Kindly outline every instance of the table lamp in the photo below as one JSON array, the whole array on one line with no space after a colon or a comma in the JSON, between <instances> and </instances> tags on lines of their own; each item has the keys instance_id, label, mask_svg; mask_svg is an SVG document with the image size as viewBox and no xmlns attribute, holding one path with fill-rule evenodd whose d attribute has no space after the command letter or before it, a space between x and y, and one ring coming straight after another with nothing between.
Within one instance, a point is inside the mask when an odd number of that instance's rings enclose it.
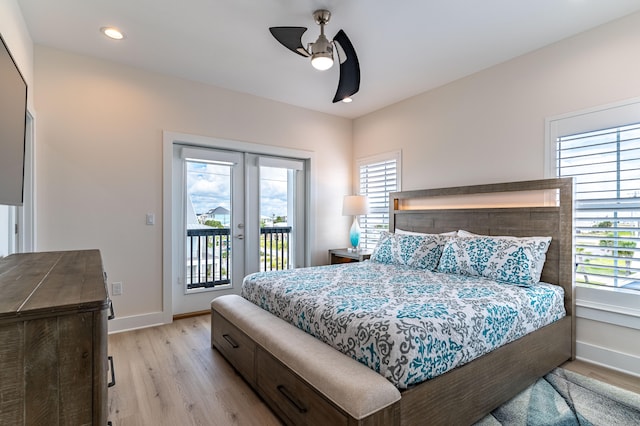
<instances>
[{"instance_id":1,"label":"table lamp","mask_svg":"<svg viewBox=\"0 0 640 426\"><path fill-rule=\"evenodd\" d=\"M351 251L358 251L358 248L360 240L360 229L357 216L369 213L369 206L368 197L361 195L346 195L343 200L343 210L342 214L345 216L352 216L354 217L352 225L350 229L350 241L352 246Z\"/></svg>"}]
</instances>

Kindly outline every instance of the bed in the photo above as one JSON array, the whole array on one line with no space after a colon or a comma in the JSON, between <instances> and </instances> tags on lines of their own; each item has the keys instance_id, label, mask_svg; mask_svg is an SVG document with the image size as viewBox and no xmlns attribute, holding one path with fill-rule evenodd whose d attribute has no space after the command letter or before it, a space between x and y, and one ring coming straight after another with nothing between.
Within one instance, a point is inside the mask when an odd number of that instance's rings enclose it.
<instances>
[{"instance_id":1,"label":"bed","mask_svg":"<svg viewBox=\"0 0 640 426\"><path fill-rule=\"evenodd\" d=\"M515 237L545 236L552 237L543 258L535 261L539 270L527 279L536 283L502 287L514 292L502 297L506 303L521 297L519 291L542 290L545 285L537 285L537 280L556 285L548 286L549 293L560 299L560 308L545 308L549 316L531 332L514 317L501 324L517 324L518 333L505 332L498 348L486 348L481 338L465 338L476 342L477 355L452 362L440 362L457 357L443 352L436 368L409 368L403 352L390 363L396 368L380 368L390 361L381 362L379 355L353 344L354 337L344 337L332 346L325 334L340 335L331 326L331 320L323 321L300 301L283 303L283 294L291 292L291 280L303 280L291 271L283 271L279 278L283 285L279 299L268 296L270 274L255 274L245 279L244 297L223 295L212 302L212 343L286 424L403 425L432 424L471 424L512 397L555 367L575 357L575 332L572 241L573 183L571 179L548 179L532 181L399 192L390 194L390 230L437 235L463 229L472 234L462 242L476 241L475 235ZM394 269L392 277L412 282L427 280L428 270L416 279L416 264L392 265L366 263L306 269L307 285L313 285L313 277L324 284L339 275L343 281L354 281L369 274L368 292L378 281L381 293L393 286L379 278ZM455 274L445 274L461 288L455 292L466 294L486 277L474 277L470 284ZM309 299L321 311L331 303L331 290L323 297L318 289L317 303ZM472 318L483 302L455 314L459 317ZM456 238L442 236L444 250L455 246ZM348 297L330 310L343 312L348 309ZM284 305L283 320L274 315L276 305ZM422 294L439 286L425 284L416 290ZM410 240L414 237L396 237L391 233L384 238ZM438 312L442 304L429 305L429 311ZM420 351L432 350L435 345L422 345ZM421 335L417 342L437 339ZM372 330L371 324L363 323L361 330ZM441 252L436 257L443 261L447 255ZM447 346L456 346L457 342L449 340ZM452 324L457 321L450 319L442 322Z\"/></svg>"}]
</instances>

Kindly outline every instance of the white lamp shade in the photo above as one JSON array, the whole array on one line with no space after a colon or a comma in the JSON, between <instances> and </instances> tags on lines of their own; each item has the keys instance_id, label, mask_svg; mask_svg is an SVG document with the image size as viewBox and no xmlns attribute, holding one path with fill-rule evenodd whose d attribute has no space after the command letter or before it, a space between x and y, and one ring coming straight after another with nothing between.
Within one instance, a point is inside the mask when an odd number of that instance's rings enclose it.
<instances>
[{"instance_id":1,"label":"white lamp shade","mask_svg":"<svg viewBox=\"0 0 640 426\"><path fill-rule=\"evenodd\" d=\"M342 214L345 216L354 216L368 214L369 212L369 202L367 197L362 195L348 195L344 196L343 203L343 209Z\"/></svg>"}]
</instances>

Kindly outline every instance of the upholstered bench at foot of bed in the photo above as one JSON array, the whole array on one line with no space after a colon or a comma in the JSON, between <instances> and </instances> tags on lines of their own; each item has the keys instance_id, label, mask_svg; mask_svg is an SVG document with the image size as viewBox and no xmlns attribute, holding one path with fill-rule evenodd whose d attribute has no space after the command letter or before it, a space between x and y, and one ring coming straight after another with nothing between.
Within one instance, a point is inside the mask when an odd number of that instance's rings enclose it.
<instances>
[{"instance_id":1,"label":"upholstered bench at foot of bed","mask_svg":"<svg viewBox=\"0 0 640 426\"><path fill-rule=\"evenodd\" d=\"M212 346L216 347L273 408L280 416L284 415L292 423L297 422L295 416L309 414L303 400L298 402L298 397L306 392L318 396L320 411L335 410L338 418L344 414L345 424L363 424L383 422L398 425L400 392L386 379L365 366L325 344L312 336L263 310L240 296L229 295L217 298L211 303L212 313ZM275 400L278 393L290 403L292 415L282 411ZM274 382L283 381L282 385Z\"/></svg>"}]
</instances>

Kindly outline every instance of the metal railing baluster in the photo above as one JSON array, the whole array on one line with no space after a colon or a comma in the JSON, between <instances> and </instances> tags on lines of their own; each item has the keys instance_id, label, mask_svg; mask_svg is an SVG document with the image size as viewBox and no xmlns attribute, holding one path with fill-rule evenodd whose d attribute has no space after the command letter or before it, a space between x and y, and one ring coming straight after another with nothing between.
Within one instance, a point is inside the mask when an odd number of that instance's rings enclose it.
<instances>
[{"instance_id":1,"label":"metal railing baluster","mask_svg":"<svg viewBox=\"0 0 640 426\"><path fill-rule=\"evenodd\" d=\"M229 228L201 228L201 229L187 229L188 256L187 260L187 289L215 287L217 285L227 284L231 283L231 258L232 242ZM288 269L290 262L290 235L292 231L292 227L261 227L260 232L260 246L264 248L264 253L261 254L262 271Z\"/></svg>"}]
</instances>

